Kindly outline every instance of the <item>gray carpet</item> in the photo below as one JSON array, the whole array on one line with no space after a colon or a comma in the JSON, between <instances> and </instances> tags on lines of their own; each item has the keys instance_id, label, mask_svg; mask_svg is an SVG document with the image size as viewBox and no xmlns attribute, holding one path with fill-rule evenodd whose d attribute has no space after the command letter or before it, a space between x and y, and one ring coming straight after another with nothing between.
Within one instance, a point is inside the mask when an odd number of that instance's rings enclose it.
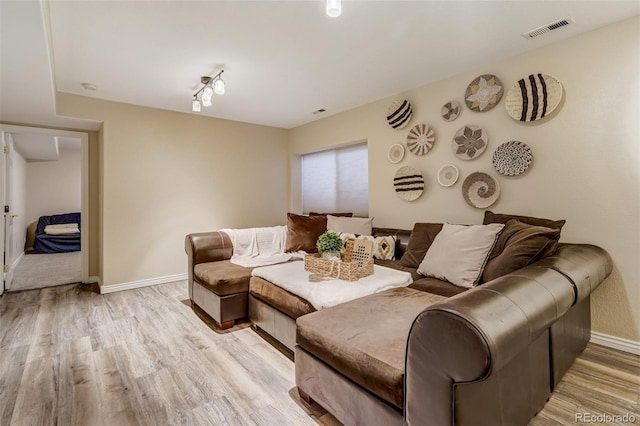
<instances>
[{"instance_id":1,"label":"gray carpet","mask_svg":"<svg viewBox=\"0 0 640 426\"><path fill-rule=\"evenodd\" d=\"M41 288L64 284L82 282L81 261L81 252L72 252L70 253L40 254L26 254L17 266L14 272L13 281L7 291L16 291Z\"/></svg>"}]
</instances>

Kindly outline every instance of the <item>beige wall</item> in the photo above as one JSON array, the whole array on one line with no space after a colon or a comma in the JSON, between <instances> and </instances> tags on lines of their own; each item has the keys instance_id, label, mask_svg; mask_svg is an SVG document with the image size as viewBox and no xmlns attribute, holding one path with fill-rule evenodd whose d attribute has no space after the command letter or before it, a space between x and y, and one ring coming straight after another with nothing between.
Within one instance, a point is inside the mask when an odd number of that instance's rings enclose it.
<instances>
[{"instance_id":1,"label":"beige wall","mask_svg":"<svg viewBox=\"0 0 640 426\"><path fill-rule=\"evenodd\" d=\"M417 221L447 221L455 223L482 223L483 211L467 206L461 195L462 180L473 171L485 171L497 177L502 189L501 198L490 208L496 211L568 220L562 232L562 241L592 243L607 249L614 259L615 269L611 277L595 291L592 301L593 330L636 341L640 341L640 205L640 112L638 96L640 84L639 18L633 18L508 60L464 72L457 76L397 95L411 100L415 112L409 127L395 131L385 123L387 107L393 98L385 99L293 129L289 132L289 153L291 165L291 186L290 209L300 211L298 154L365 139L369 143L370 215L375 217L374 225L409 228ZM453 122L445 122L440 116L440 107L449 100L456 100L464 105L464 92L469 82L479 74L495 73L508 89L520 78L534 72L547 73L556 76L563 84L565 96L561 109L549 118L533 124L522 124L510 118L505 111L503 102L489 112L475 113L464 107L461 116ZM497 175L491 163L492 152L499 144L513 139L525 142L533 149L534 163L527 173L519 177L509 178ZM411 126L423 121L435 127L437 137L433 150L422 158L407 152L403 161L396 165L387 162L387 150L393 143L404 142ZM467 162L459 160L452 154L451 141L455 132L464 124L476 124L486 129L489 135L489 147L481 157ZM405 202L395 195L392 184L395 171L406 164L421 169L427 182L425 193L416 202ZM436 180L437 170L446 163L456 164L462 173L459 181L451 188L440 187Z\"/></svg>"},{"instance_id":2,"label":"beige wall","mask_svg":"<svg viewBox=\"0 0 640 426\"><path fill-rule=\"evenodd\" d=\"M60 149L58 161L36 161L27 163L27 189L26 212L27 224L37 221L40 216L78 212L81 212L81 190L82 150L78 149Z\"/></svg>"},{"instance_id":3,"label":"beige wall","mask_svg":"<svg viewBox=\"0 0 640 426\"><path fill-rule=\"evenodd\" d=\"M184 250L184 238L187 233L231 227L266 226L285 223L287 204L287 157L286 130L100 100L63 93L57 93L57 112L62 115L103 121L100 148L101 155L101 268L103 285L110 285L169 276L186 272L186 256Z\"/></svg>"}]
</instances>

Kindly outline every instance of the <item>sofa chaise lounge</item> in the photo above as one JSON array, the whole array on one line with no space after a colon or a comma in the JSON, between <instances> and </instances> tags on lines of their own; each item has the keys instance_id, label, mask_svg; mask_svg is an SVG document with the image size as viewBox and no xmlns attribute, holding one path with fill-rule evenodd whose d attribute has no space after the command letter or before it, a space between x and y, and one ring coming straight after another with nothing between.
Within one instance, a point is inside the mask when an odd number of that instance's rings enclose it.
<instances>
[{"instance_id":1,"label":"sofa chaise lounge","mask_svg":"<svg viewBox=\"0 0 640 426\"><path fill-rule=\"evenodd\" d=\"M362 298L300 317L297 322L296 383L303 399L316 401L345 424L397 425L507 425L526 424L544 405L554 387L590 340L590 293L612 271L611 259L602 249L587 245L562 244L552 257L449 298L442 298L410 288L396 289Z\"/></svg>"}]
</instances>

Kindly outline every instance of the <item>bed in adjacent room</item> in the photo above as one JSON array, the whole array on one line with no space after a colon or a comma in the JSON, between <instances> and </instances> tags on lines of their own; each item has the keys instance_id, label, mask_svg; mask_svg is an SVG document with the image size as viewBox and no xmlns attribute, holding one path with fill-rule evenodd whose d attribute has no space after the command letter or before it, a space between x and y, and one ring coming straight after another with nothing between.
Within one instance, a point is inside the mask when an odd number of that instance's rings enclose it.
<instances>
[{"instance_id":1,"label":"bed in adjacent room","mask_svg":"<svg viewBox=\"0 0 640 426\"><path fill-rule=\"evenodd\" d=\"M40 217L35 230L35 236L33 248L36 252L45 253L63 253L81 251L81 236L80 229L81 213L67 213Z\"/></svg>"}]
</instances>

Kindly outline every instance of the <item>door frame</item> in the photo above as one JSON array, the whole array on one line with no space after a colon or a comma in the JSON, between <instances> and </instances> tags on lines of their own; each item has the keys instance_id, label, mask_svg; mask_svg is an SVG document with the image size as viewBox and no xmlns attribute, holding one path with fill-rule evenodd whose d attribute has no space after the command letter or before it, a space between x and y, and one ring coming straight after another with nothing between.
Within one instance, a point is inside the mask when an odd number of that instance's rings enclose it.
<instances>
[{"instance_id":1,"label":"door frame","mask_svg":"<svg viewBox=\"0 0 640 426\"><path fill-rule=\"evenodd\" d=\"M0 179L1 177L0 192L0 208L4 209L6 194L5 195L6 185L6 157L3 151L0 158ZM6 243L5 232L5 222L6 218L3 210L2 215L2 219L0 227L0 239L2 246L3 267L4 266L6 257L5 247ZM5 145L6 146L5 132L0 132L0 149L4 150ZM0 286L0 295L4 294L5 284L5 274L3 270L2 275L2 282Z\"/></svg>"},{"instance_id":2,"label":"door frame","mask_svg":"<svg viewBox=\"0 0 640 426\"><path fill-rule=\"evenodd\" d=\"M19 263L13 260L13 232L14 226L13 222L14 218L14 209L13 188L14 172L13 163L14 147L12 143L8 141L7 133L2 132L2 149L8 148L9 152L3 155L1 163L2 165L2 176L4 177L3 194L0 198L2 201L2 205L10 205L10 211L4 211L2 225L4 250L3 251L3 264L11 269L7 272L4 272L4 284L3 289L10 289L13 275L13 266Z\"/></svg>"},{"instance_id":3,"label":"door frame","mask_svg":"<svg viewBox=\"0 0 640 426\"><path fill-rule=\"evenodd\" d=\"M5 133L28 133L43 134L64 137L80 138L81 154L81 229L81 260L82 282L86 284L89 280L89 135L87 132L34 127L15 125L0 124L0 132ZM3 272L0 294L5 290L4 285L4 274ZM2 161L2 173L5 173L5 158L3 154ZM2 190L1 198L2 206L4 206L5 197L4 190ZM4 247L4 237L1 245L4 251Z\"/></svg>"}]
</instances>

